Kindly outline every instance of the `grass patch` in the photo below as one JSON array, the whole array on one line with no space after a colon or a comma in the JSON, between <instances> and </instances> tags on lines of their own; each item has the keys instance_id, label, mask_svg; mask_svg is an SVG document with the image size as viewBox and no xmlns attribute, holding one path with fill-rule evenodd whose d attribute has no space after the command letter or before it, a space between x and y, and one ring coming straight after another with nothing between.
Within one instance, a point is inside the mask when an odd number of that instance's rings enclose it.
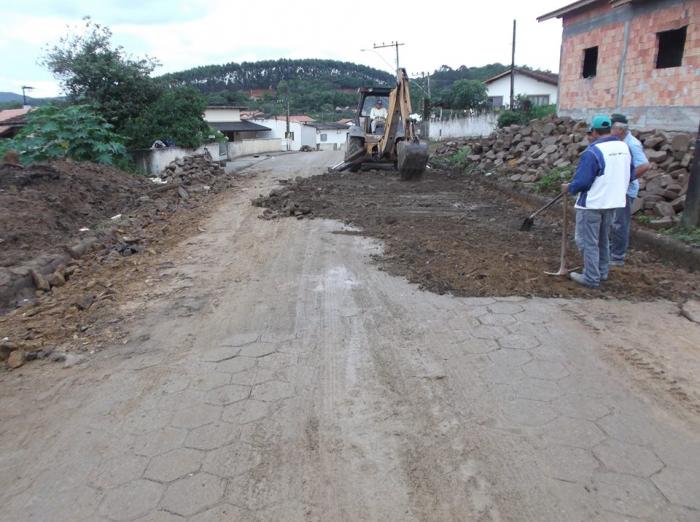
<instances>
[{"instance_id":1,"label":"grass patch","mask_svg":"<svg viewBox=\"0 0 700 522\"><path fill-rule=\"evenodd\" d=\"M535 183L536 192L545 193L559 191L562 183L571 179L573 175L573 169L570 167L556 167L546 174Z\"/></svg>"},{"instance_id":2,"label":"grass patch","mask_svg":"<svg viewBox=\"0 0 700 522\"><path fill-rule=\"evenodd\" d=\"M652 220L651 216L645 215L640 215L635 217L635 219L638 223L645 224L649 224Z\"/></svg>"},{"instance_id":3,"label":"grass patch","mask_svg":"<svg viewBox=\"0 0 700 522\"><path fill-rule=\"evenodd\" d=\"M682 226L676 226L671 228L663 230L661 232L673 238L700 248L700 227L686 228Z\"/></svg>"}]
</instances>

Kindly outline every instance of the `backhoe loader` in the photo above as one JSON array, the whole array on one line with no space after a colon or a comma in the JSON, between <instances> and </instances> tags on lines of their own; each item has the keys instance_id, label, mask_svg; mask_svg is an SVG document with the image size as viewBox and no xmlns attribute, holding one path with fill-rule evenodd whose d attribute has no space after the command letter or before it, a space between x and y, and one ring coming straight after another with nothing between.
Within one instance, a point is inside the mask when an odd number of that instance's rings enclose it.
<instances>
[{"instance_id":1,"label":"backhoe loader","mask_svg":"<svg viewBox=\"0 0 700 522\"><path fill-rule=\"evenodd\" d=\"M397 71L396 87L365 87L358 89L360 96L355 120L347 135L344 161L329 170L333 172L346 170L357 171L364 165L379 166L383 164L392 166L399 171L402 180L419 180L425 170L428 159L428 148L426 143L421 143L416 132L415 121L410 117L411 109L409 82L405 69L401 68ZM387 116L385 122L375 122L374 131L370 116L370 110L377 100L382 100L387 109Z\"/></svg>"}]
</instances>

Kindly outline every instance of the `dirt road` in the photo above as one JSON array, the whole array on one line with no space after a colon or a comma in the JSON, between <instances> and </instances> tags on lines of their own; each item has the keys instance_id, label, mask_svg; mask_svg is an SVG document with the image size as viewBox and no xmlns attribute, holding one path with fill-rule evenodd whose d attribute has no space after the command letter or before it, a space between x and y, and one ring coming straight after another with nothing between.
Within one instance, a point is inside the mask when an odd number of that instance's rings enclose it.
<instances>
[{"instance_id":1,"label":"dirt road","mask_svg":"<svg viewBox=\"0 0 700 522\"><path fill-rule=\"evenodd\" d=\"M0 505L3 519L44 521L113 520L172 521L506 520L699 520L700 514L700 425L697 411L700 326L678 316L675 303L500 297L459 298L422 291L402 278L379 270L371 257L382 252L379 242L353 234L338 234L344 225L328 220L261 220L250 199L275 187L277 179L316 174L337 160L335 153L308 153L275 157L249 168L249 178L215 209L196 234L163 253L157 279L132 282L132 298L121 302L117 316L128 316L129 340L68 369L42 362L0 376Z\"/></svg>"}]
</instances>

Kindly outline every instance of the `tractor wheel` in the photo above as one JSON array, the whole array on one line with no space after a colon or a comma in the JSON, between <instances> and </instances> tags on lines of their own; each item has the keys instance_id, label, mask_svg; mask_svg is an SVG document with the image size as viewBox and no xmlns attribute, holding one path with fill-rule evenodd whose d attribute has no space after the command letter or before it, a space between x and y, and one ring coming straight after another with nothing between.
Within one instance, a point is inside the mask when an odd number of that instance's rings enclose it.
<instances>
[{"instance_id":1,"label":"tractor wheel","mask_svg":"<svg viewBox=\"0 0 700 522\"><path fill-rule=\"evenodd\" d=\"M347 143L347 148L345 158L349 158L354 156L359 151L364 149L364 140L359 137L349 137ZM361 162L358 162L347 169L353 172L358 172L361 167Z\"/></svg>"}]
</instances>

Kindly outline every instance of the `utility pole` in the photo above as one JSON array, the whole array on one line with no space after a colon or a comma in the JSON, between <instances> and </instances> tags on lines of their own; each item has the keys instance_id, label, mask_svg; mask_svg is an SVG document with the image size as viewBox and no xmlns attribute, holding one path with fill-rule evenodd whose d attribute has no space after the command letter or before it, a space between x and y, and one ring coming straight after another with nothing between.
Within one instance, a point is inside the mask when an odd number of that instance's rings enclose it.
<instances>
[{"instance_id":1,"label":"utility pole","mask_svg":"<svg viewBox=\"0 0 700 522\"><path fill-rule=\"evenodd\" d=\"M392 47L395 47L396 59L396 68L397 72L399 68L400 67L399 56L399 46L405 45L404 43L400 43L397 41L393 41L392 43L386 44L382 43L381 45L373 44L373 48L376 49Z\"/></svg>"},{"instance_id":2,"label":"utility pole","mask_svg":"<svg viewBox=\"0 0 700 522\"><path fill-rule=\"evenodd\" d=\"M690 175L686 197L685 206L682 217L682 225L686 228L700 227L700 125L696 139L694 159L690 171Z\"/></svg>"},{"instance_id":3,"label":"utility pole","mask_svg":"<svg viewBox=\"0 0 700 522\"><path fill-rule=\"evenodd\" d=\"M27 106L26 93L27 90L34 90L34 88L30 86L22 86L21 89L22 89L23 101L23 106Z\"/></svg>"},{"instance_id":4,"label":"utility pole","mask_svg":"<svg viewBox=\"0 0 700 522\"><path fill-rule=\"evenodd\" d=\"M516 35L516 21L514 18L513 23L512 48L512 54L510 74L510 110L514 110L515 92L514 86L515 64L515 57Z\"/></svg>"}]
</instances>

